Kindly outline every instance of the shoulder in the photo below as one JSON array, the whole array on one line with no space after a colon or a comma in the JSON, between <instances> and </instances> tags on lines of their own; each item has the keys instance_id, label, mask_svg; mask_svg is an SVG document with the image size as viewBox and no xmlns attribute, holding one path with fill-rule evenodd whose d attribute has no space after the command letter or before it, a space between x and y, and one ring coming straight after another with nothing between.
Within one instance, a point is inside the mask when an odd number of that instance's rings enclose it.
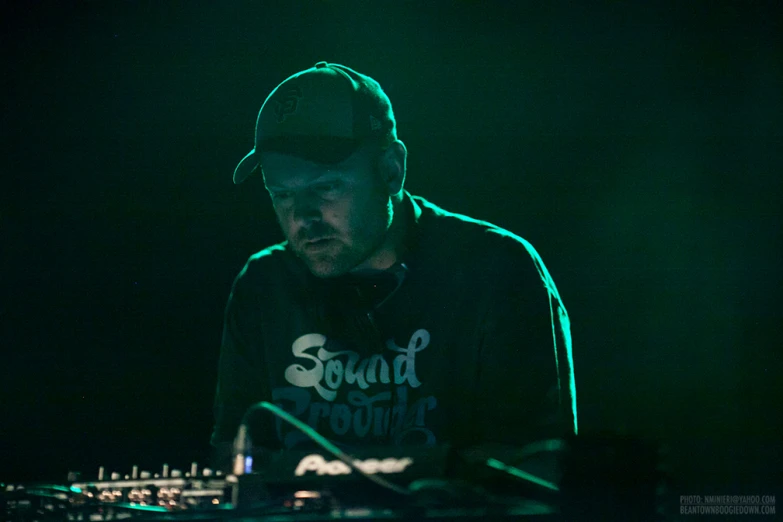
<instances>
[{"instance_id":1,"label":"shoulder","mask_svg":"<svg viewBox=\"0 0 783 522\"><path fill-rule=\"evenodd\" d=\"M432 248L450 253L450 259L461 259L469 263L481 273L489 272L498 276L504 276L512 273L528 275L542 280L546 286L554 286L548 271L538 252L532 244L522 237L508 230L487 221L477 219L461 214L448 211L418 196L412 198L421 210L420 220L423 248Z\"/></svg>"},{"instance_id":2,"label":"shoulder","mask_svg":"<svg viewBox=\"0 0 783 522\"><path fill-rule=\"evenodd\" d=\"M288 242L286 241L273 245L251 255L248 259L242 272L253 274L270 270L283 268L284 263L284 259L288 251Z\"/></svg>"},{"instance_id":3,"label":"shoulder","mask_svg":"<svg viewBox=\"0 0 783 522\"><path fill-rule=\"evenodd\" d=\"M445 241L454 242L474 248L489 247L503 251L525 253L534 250L531 244L519 236L488 221L477 219L458 213L446 210L419 196L413 196L413 199L421 210L421 215L419 220L423 234L430 236L437 235Z\"/></svg>"},{"instance_id":4,"label":"shoulder","mask_svg":"<svg viewBox=\"0 0 783 522\"><path fill-rule=\"evenodd\" d=\"M292 270L291 262L287 242L282 242L263 249L251 255L235 278L232 287L232 296L239 294L243 296L259 295L273 290L278 285L288 280Z\"/></svg>"}]
</instances>

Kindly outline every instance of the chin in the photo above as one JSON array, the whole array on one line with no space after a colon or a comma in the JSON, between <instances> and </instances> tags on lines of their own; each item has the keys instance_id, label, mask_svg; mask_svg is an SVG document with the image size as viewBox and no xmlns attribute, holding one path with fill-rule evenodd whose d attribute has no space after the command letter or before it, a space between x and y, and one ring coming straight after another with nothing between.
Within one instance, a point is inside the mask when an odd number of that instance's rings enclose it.
<instances>
[{"instance_id":1,"label":"chin","mask_svg":"<svg viewBox=\"0 0 783 522\"><path fill-rule=\"evenodd\" d=\"M311 273L315 276L322 279L338 277L347 274L352 270L361 264L367 259L367 255L362 252L349 249L344 249L338 252L321 253L320 255L308 255L304 253L298 253L299 257L305 264Z\"/></svg>"},{"instance_id":2,"label":"chin","mask_svg":"<svg viewBox=\"0 0 783 522\"><path fill-rule=\"evenodd\" d=\"M349 272L349 269L342 269L335 267L328 267L317 263L315 264L308 264L308 267L311 273L316 277L323 279L333 278L338 277L344 275Z\"/></svg>"},{"instance_id":3,"label":"chin","mask_svg":"<svg viewBox=\"0 0 783 522\"><path fill-rule=\"evenodd\" d=\"M337 259L312 259L302 255L302 259L309 270L313 275L319 278L329 278L341 276L349 272L352 267L348 264Z\"/></svg>"}]
</instances>

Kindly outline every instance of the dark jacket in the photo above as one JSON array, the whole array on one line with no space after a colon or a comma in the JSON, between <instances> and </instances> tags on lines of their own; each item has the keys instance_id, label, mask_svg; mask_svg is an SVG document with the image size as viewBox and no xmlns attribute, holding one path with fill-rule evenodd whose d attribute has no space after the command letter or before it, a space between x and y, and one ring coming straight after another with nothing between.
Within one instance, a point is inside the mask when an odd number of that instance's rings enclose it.
<instances>
[{"instance_id":1,"label":"dark jacket","mask_svg":"<svg viewBox=\"0 0 783 522\"><path fill-rule=\"evenodd\" d=\"M494 225L445 211L422 198L405 193L402 210L409 213L408 251L401 263L377 277L351 276L329 279L316 279L282 242L252 255L234 282L226 309L214 410L216 422L210 443L217 448L232 441L245 410L258 400L276 403L346 450L361 445L455 444L459 446L487 442L518 444L577 432L576 403L568 317L553 281L537 252L527 241ZM253 445L269 448L299 448L308 444L306 436L264 411L250 422Z\"/></svg>"}]
</instances>

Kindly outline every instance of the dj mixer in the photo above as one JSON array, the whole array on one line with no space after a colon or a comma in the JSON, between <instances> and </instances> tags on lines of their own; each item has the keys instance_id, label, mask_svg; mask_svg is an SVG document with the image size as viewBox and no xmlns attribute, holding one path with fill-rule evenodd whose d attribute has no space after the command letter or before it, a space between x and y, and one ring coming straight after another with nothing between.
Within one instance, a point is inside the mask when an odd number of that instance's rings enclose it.
<instances>
[{"instance_id":1,"label":"dj mixer","mask_svg":"<svg viewBox=\"0 0 783 522\"><path fill-rule=\"evenodd\" d=\"M165 465L154 471L140 470L136 465L124 472L108 471L101 466L89 481L72 472L63 483L2 483L0 510L3 522L102 521L132 519L136 521L272 520L276 521L365 520L604 520L643 521L665 519L660 500L661 479L654 448L636 442L575 439L565 445L560 441L540 442L539 461L557 462L558 472L555 481L530 472L537 457L514 448L476 448L459 450L446 446L419 448L378 447L361 449L346 460L325 451L279 451L244 455L232 472L201 467L195 462L179 469Z\"/></svg>"},{"instance_id":2,"label":"dj mixer","mask_svg":"<svg viewBox=\"0 0 783 522\"><path fill-rule=\"evenodd\" d=\"M82 480L73 472L63 484L1 484L0 509L4 522L90 521L95 522L133 518L137 521L244 520L308 520L519 520L650 521L663 519L667 505L659 501L664 490L657 445L621 437L574 437L537 441L521 446L478 445L466 448L394 446L360 448L347 453L296 418L272 403L260 402L249 407L238 428L231 451L231 460L224 469L214 470L191 463L187 471L164 464L159 473L141 470L135 465L125 474L100 467L94 480ZM252 445L250 418L268 412L299 429L313 442L316 449L274 451Z\"/></svg>"}]
</instances>

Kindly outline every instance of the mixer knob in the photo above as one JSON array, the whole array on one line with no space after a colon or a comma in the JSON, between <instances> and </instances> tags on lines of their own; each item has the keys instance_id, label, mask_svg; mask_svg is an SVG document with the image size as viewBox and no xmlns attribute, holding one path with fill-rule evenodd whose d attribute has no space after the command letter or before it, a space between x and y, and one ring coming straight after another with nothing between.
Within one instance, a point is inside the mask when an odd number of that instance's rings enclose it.
<instances>
[{"instance_id":1,"label":"mixer knob","mask_svg":"<svg viewBox=\"0 0 783 522\"><path fill-rule=\"evenodd\" d=\"M132 468L131 478L135 480L136 479L138 479L138 475L139 469L137 465L133 465Z\"/></svg>"},{"instance_id":2,"label":"mixer knob","mask_svg":"<svg viewBox=\"0 0 783 522\"><path fill-rule=\"evenodd\" d=\"M162 470L162 478L168 478L169 476L169 468L168 464L164 464Z\"/></svg>"},{"instance_id":3,"label":"mixer knob","mask_svg":"<svg viewBox=\"0 0 783 522\"><path fill-rule=\"evenodd\" d=\"M141 471L140 476L141 479L150 479L151 477L151 473L148 471Z\"/></svg>"},{"instance_id":4,"label":"mixer knob","mask_svg":"<svg viewBox=\"0 0 783 522\"><path fill-rule=\"evenodd\" d=\"M98 479L99 481L103 481L105 477L105 468L102 466L100 466L98 472Z\"/></svg>"},{"instance_id":5,"label":"mixer knob","mask_svg":"<svg viewBox=\"0 0 783 522\"><path fill-rule=\"evenodd\" d=\"M177 478L182 477L182 471L178 469L172 469L171 472L171 477L173 478Z\"/></svg>"},{"instance_id":6,"label":"mixer knob","mask_svg":"<svg viewBox=\"0 0 783 522\"><path fill-rule=\"evenodd\" d=\"M206 467L205 467L202 472L203 476L207 477L212 475L212 471L210 468Z\"/></svg>"},{"instance_id":7,"label":"mixer knob","mask_svg":"<svg viewBox=\"0 0 783 522\"><path fill-rule=\"evenodd\" d=\"M119 480L120 478L120 474L117 472L112 472L111 475L111 479L112 481Z\"/></svg>"},{"instance_id":8,"label":"mixer knob","mask_svg":"<svg viewBox=\"0 0 783 522\"><path fill-rule=\"evenodd\" d=\"M190 476L193 477L197 476L198 467L196 462L192 462L191 464L190 471Z\"/></svg>"}]
</instances>

